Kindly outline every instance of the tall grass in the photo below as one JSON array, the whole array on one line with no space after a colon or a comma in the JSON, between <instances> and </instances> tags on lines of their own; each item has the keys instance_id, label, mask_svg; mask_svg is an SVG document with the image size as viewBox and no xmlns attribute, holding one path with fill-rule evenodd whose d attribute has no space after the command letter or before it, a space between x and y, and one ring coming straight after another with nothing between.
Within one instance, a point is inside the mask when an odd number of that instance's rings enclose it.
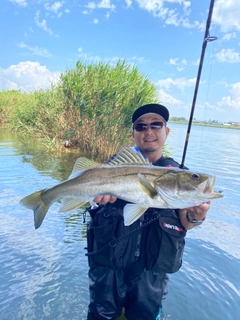
<instances>
[{"instance_id":1,"label":"tall grass","mask_svg":"<svg viewBox=\"0 0 240 320\"><path fill-rule=\"evenodd\" d=\"M73 69L69 69L61 74L59 83L44 91L39 90L29 94L13 91L0 93L0 113L6 116L8 125L17 130L26 131L43 138L48 145L58 147L63 144L63 140L70 140L73 147L80 148L82 152L86 152L94 158L106 158L117 151L119 147L131 143L130 130L132 113L139 106L146 103L158 101L157 91L152 82L141 74L136 67L128 64L124 61L118 61L114 66L109 63L88 64L78 61Z\"/></svg>"},{"instance_id":2,"label":"tall grass","mask_svg":"<svg viewBox=\"0 0 240 320\"><path fill-rule=\"evenodd\" d=\"M3 127L9 125L12 129L19 130L21 126L25 128L28 126L32 126L36 118L34 109L36 105L35 97L34 93L23 93L20 91L12 90L10 91L6 91L0 92L0 125Z\"/></svg>"}]
</instances>

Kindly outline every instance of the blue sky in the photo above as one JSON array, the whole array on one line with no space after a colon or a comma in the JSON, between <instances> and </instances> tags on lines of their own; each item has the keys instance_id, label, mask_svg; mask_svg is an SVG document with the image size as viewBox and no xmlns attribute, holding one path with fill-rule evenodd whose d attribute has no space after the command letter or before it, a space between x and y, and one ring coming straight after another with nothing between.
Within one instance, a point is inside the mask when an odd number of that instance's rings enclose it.
<instances>
[{"instance_id":1,"label":"blue sky","mask_svg":"<svg viewBox=\"0 0 240 320\"><path fill-rule=\"evenodd\" d=\"M100 61L113 63L122 58L129 63L135 64L143 75L149 77L156 85L162 103L168 107L172 116L189 118L205 29L210 0L187 1L183 0L121 0L117 1L111 0L88 1L80 0L51 1L39 0L1 0L0 23L1 50L0 71L0 90L19 89L27 92L40 88L46 88L50 82L58 81L59 74L69 68L73 68L77 60L91 63ZM199 120L240 121L240 11L239 0L215 0L210 35L215 36L219 39L207 44L194 117Z\"/></svg>"}]
</instances>

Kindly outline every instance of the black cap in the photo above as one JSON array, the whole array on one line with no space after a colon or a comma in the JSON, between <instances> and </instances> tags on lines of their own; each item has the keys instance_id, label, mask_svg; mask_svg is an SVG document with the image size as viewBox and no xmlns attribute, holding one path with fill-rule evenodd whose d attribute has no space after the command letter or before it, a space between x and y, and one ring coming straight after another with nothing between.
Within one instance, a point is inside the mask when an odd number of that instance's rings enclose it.
<instances>
[{"instance_id":1,"label":"black cap","mask_svg":"<svg viewBox=\"0 0 240 320\"><path fill-rule=\"evenodd\" d=\"M148 105L144 105L135 110L135 111L132 116L132 123L136 123L134 122L143 115L149 113L155 113L159 115L167 122L169 118L169 113L168 109L164 106L160 104L146 104Z\"/></svg>"}]
</instances>

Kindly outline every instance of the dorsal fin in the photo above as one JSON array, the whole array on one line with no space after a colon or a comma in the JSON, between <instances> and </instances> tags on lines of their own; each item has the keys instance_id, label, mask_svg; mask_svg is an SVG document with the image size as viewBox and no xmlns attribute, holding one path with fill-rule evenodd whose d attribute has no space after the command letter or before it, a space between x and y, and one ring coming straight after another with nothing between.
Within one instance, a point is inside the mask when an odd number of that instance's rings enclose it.
<instances>
[{"instance_id":1,"label":"dorsal fin","mask_svg":"<svg viewBox=\"0 0 240 320\"><path fill-rule=\"evenodd\" d=\"M71 174L68 179L72 179L74 177L82 171L87 169L96 167L101 165L99 163L84 157L81 157L76 160L76 161Z\"/></svg>"},{"instance_id":2,"label":"dorsal fin","mask_svg":"<svg viewBox=\"0 0 240 320\"><path fill-rule=\"evenodd\" d=\"M118 165L135 164L149 165L151 164L141 153L137 152L135 152L132 148L128 147L124 148L122 148L108 164L109 165Z\"/></svg>"}]
</instances>

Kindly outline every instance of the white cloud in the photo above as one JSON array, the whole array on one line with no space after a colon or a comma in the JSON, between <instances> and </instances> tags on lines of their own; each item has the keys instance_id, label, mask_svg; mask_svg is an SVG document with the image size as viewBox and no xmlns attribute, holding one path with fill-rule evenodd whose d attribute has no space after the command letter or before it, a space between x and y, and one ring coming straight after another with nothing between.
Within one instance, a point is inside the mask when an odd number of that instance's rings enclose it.
<instances>
[{"instance_id":1,"label":"white cloud","mask_svg":"<svg viewBox=\"0 0 240 320\"><path fill-rule=\"evenodd\" d=\"M187 118L190 109L190 105L185 102L181 101L182 100L177 99L172 95L166 92L165 90L161 89L158 92L159 98L162 104L166 105L168 107L170 115L170 118L175 116L178 117L183 117Z\"/></svg>"},{"instance_id":2,"label":"white cloud","mask_svg":"<svg viewBox=\"0 0 240 320\"><path fill-rule=\"evenodd\" d=\"M238 83L233 84L230 89L229 91L230 95L222 98L221 100L217 105L221 107L231 107L235 109L240 110L240 82L236 82Z\"/></svg>"},{"instance_id":3,"label":"white cloud","mask_svg":"<svg viewBox=\"0 0 240 320\"><path fill-rule=\"evenodd\" d=\"M219 106L212 105L208 102L206 101L203 105L199 104L198 103L198 108L212 110L216 112L224 112L225 110L225 109Z\"/></svg>"},{"instance_id":4,"label":"white cloud","mask_svg":"<svg viewBox=\"0 0 240 320\"><path fill-rule=\"evenodd\" d=\"M131 58L127 60L132 60L138 63L141 63L146 62L145 58L144 57L134 56Z\"/></svg>"},{"instance_id":5,"label":"white cloud","mask_svg":"<svg viewBox=\"0 0 240 320\"><path fill-rule=\"evenodd\" d=\"M222 39L224 41L228 41L233 38L236 38L236 32L231 32L233 33L228 33L223 36Z\"/></svg>"},{"instance_id":6,"label":"white cloud","mask_svg":"<svg viewBox=\"0 0 240 320\"><path fill-rule=\"evenodd\" d=\"M182 101L175 98L171 95L167 93L162 89L161 88L158 92L160 99L163 104L165 104L173 106L182 106L185 104Z\"/></svg>"},{"instance_id":7,"label":"white cloud","mask_svg":"<svg viewBox=\"0 0 240 320\"><path fill-rule=\"evenodd\" d=\"M97 5L98 7L99 8L112 9L112 10L115 9L115 5L111 4L111 0L103 0Z\"/></svg>"},{"instance_id":8,"label":"white cloud","mask_svg":"<svg viewBox=\"0 0 240 320\"><path fill-rule=\"evenodd\" d=\"M156 84L158 87L163 88L168 90L171 86L176 87L179 89L183 92L186 87L190 87L195 86L196 80L196 78L191 79L181 78L171 79L173 78L169 78L165 79L162 79L157 81Z\"/></svg>"},{"instance_id":9,"label":"white cloud","mask_svg":"<svg viewBox=\"0 0 240 320\"><path fill-rule=\"evenodd\" d=\"M23 0L8 0L11 2L23 7L26 7L28 5L27 1Z\"/></svg>"},{"instance_id":10,"label":"white cloud","mask_svg":"<svg viewBox=\"0 0 240 320\"><path fill-rule=\"evenodd\" d=\"M93 2L89 2L86 6L88 9L93 10L97 8L103 9L107 9L114 10L115 8L115 4L114 6L111 2L111 0L102 0L98 3Z\"/></svg>"},{"instance_id":11,"label":"white cloud","mask_svg":"<svg viewBox=\"0 0 240 320\"><path fill-rule=\"evenodd\" d=\"M132 0L125 0L126 4L127 4L127 8L131 7L132 3Z\"/></svg>"},{"instance_id":12,"label":"white cloud","mask_svg":"<svg viewBox=\"0 0 240 320\"><path fill-rule=\"evenodd\" d=\"M97 56L93 56L90 52L90 54L88 53L84 53L82 48L78 48L78 55L77 53L78 57L80 57L82 59L96 63L102 61L101 57Z\"/></svg>"},{"instance_id":13,"label":"white cloud","mask_svg":"<svg viewBox=\"0 0 240 320\"><path fill-rule=\"evenodd\" d=\"M16 65L12 65L6 69L0 68L0 90L20 90L28 92L42 88L43 89L49 87L51 83L55 83L59 81L59 72L52 72L47 69L46 66L41 66L39 62L24 61L26 62L21 62Z\"/></svg>"},{"instance_id":14,"label":"white cloud","mask_svg":"<svg viewBox=\"0 0 240 320\"><path fill-rule=\"evenodd\" d=\"M99 22L99 21L96 17L94 20L93 18L93 23L96 24L100 23Z\"/></svg>"},{"instance_id":15,"label":"white cloud","mask_svg":"<svg viewBox=\"0 0 240 320\"><path fill-rule=\"evenodd\" d=\"M169 62L171 66L172 65L177 65L178 58L170 58Z\"/></svg>"},{"instance_id":16,"label":"white cloud","mask_svg":"<svg viewBox=\"0 0 240 320\"><path fill-rule=\"evenodd\" d=\"M91 11L86 10L82 11L82 14L87 14L85 15L92 13L90 12Z\"/></svg>"},{"instance_id":17,"label":"white cloud","mask_svg":"<svg viewBox=\"0 0 240 320\"><path fill-rule=\"evenodd\" d=\"M56 13L55 14L59 13L58 12L58 11L62 6L64 2L56 1L58 2L54 2L51 6L49 3L47 3L43 6L47 9L46 10Z\"/></svg>"},{"instance_id":18,"label":"white cloud","mask_svg":"<svg viewBox=\"0 0 240 320\"><path fill-rule=\"evenodd\" d=\"M217 24L219 25L222 32L229 32L233 30L240 30L240 11L239 0L217 0L215 3L212 18L213 23Z\"/></svg>"},{"instance_id":19,"label":"white cloud","mask_svg":"<svg viewBox=\"0 0 240 320\"><path fill-rule=\"evenodd\" d=\"M90 2L85 6L89 9L93 9L92 10L96 8L98 6L94 3L96 2Z\"/></svg>"},{"instance_id":20,"label":"white cloud","mask_svg":"<svg viewBox=\"0 0 240 320\"><path fill-rule=\"evenodd\" d=\"M192 65L197 65L198 66L200 62L200 58L196 59L198 60L192 61Z\"/></svg>"},{"instance_id":21,"label":"white cloud","mask_svg":"<svg viewBox=\"0 0 240 320\"><path fill-rule=\"evenodd\" d=\"M108 57L103 58L99 56L95 56L91 53L85 53L83 49L84 48L79 47L77 51L77 57L80 57L80 59L86 60L86 61L94 63L105 62L114 65L119 61L121 60L125 60L125 59L118 56ZM144 63L146 58L135 56L132 57L127 59L128 60L128 64L135 65L137 64L135 63Z\"/></svg>"},{"instance_id":22,"label":"white cloud","mask_svg":"<svg viewBox=\"0 0 240 320\"><path fill-rule=\"evenodd\" d=\"M222 49L220 52L215 55L216 59L220 62L236 63L240 62L240 53L235 51L234 49Z\"/></svg>"},{"instance_id":23,"label":"white cloud","mask_svg":"<svg viewBox=\"0 0 240 320\"><path fill-rule=\"evenodd\" d=\"M187 65L187 60L185 59L181 59L183 60L179 61L179 58L170 58L169 63L171 64L169 65L174 65L176 66L178 71L182 71L184 70L186 65Z\"/></svg>"},{"instance_id":24,"label":"white cloud","mask_svg":"<svg viewBox=\"0 0 240 320\"><path fill-rule=\"evenodd\" d=\"M185 28L198 28L202 30L205 26L204 22L195 21L191 23L188 18L191 12L190 7L192 2L183 0L135 0L138 4L140 8L145 10L153 14L153 16L161 18L167 25L181 26ZM175 9L171 9L166 5L170 4L172 8L172 3L176 4L175 5Z\"/></svg>"},{"instance_id":25,"label":"white cloud","mask_svg":"<svg viewBox=\"0 0 240 320\"><path fill-rule=\"evenodd\" d=\"M22 42L18 44L19 47L25 49L29 50L34 55L50 58L48 57L51 57L51 53L46 49L44 48L40 48L37 46L33 47L29 46L23 42Z\"/></svg>"},{"instance_id":26,"label":"white cloud","mask_svg":"<svg viewBox=\"0 0 240 320\"><path fill-rule=\"evenodd\" d=\"M36 25L48 33L52 36L58 37L58 35L54 35L53 31L47 26L47 23L45 19L44 18L41 22L39 19L40 13L40 11L37 11L35 16L34 19Z\"/></svg>"}]
</instances>

